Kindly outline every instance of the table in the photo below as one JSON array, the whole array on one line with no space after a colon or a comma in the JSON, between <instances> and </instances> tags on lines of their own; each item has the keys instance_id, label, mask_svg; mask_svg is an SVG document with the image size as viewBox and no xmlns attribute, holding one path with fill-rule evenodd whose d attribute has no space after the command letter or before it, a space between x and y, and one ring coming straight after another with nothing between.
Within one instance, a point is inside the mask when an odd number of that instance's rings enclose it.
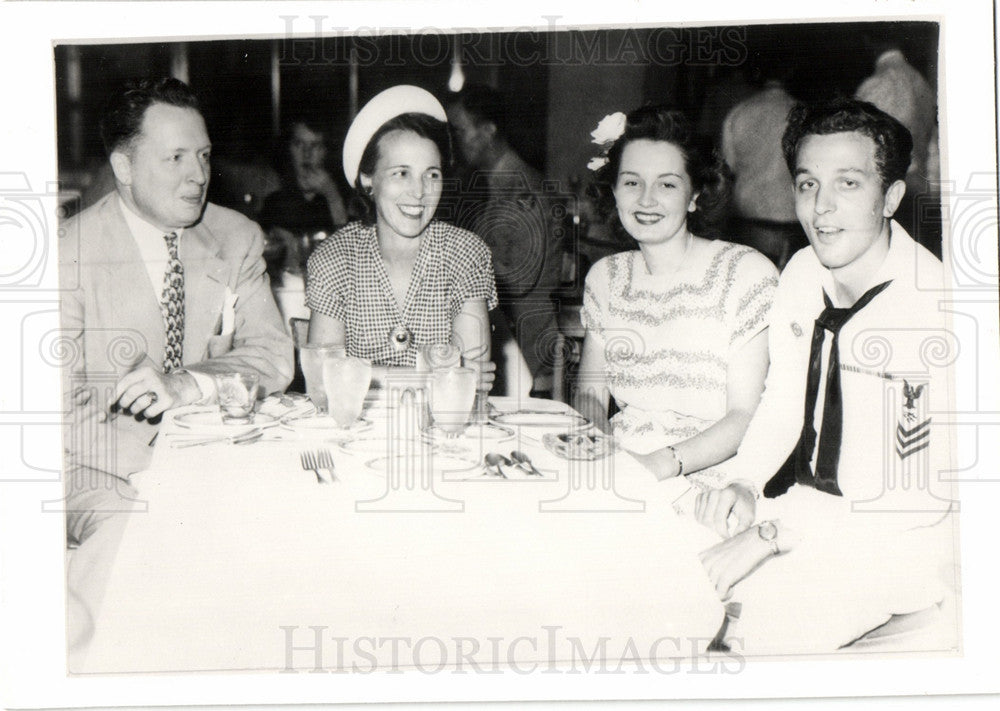
<instances>
[{"instance_id":1,"label":"table","mask_svg":"<svg viewBox=\"0 0 1000 711\"><path fill-rule=\"evenodd\" d=\"M457 471L460 461L438 456L425 478L409 459L404 467L365 464L382 453L346 451L335 444L296 439L299 435L273 427L267 439L245 446L221 444L175 449L177 425L166 418L150 469L132 477L149 510L126 517L101 601L92 602L93 635L88 647L70 660L73 672L126 672L237 670L416 668L571 666L613 669L632 658L679 659L703 652L725 614L696 557L705 529L675 516L670 503L685 482L660 484L624 452L595 462L569 462L546 451L540 442L545 427L518 427L509 441L474 442L470 460L486 450L527 452L544 476L481 477L479 470ZM403 437L406 410L384 407L384 400L366 409L374 437L388 433L403 451L428 453ZM333 452L338 481L324 485L300 466L299 452L321 446ZM497 398L492 402L502 413L525 407L567 410L561 402Z\"/></svg>"}]
</instances>

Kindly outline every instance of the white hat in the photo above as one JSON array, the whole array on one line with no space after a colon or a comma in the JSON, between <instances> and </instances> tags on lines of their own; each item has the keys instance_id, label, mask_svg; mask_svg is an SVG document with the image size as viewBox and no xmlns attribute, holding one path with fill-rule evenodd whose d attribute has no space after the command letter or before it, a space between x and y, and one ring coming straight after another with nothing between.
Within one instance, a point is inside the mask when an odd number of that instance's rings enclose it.
<instances>
[{"instance_id":1,"label":"white hat","mask_svg":"<svg viewBox=\"0 0 1000 711\"><path fill-rule=\"evenodd\" d=\"M351 187L355 184L361 159L366 147L373 136L387 121L406 113L423 113L442 121L447 121L447 115L441 104L430 92L412 85L398 85L381 92L369 101L359 112L351 124L345 139L343 153L343 166L345 175Z\"/></svg>"}]
</instances>

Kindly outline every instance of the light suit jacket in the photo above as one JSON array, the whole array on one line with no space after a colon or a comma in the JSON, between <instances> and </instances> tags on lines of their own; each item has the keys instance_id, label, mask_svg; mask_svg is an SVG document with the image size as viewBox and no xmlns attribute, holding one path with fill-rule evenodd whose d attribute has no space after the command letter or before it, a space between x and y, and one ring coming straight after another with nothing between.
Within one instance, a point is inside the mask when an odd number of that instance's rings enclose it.
<instances>
[{"instance_id":1,"label":"light suit jacket","mask_svg":"<svg viewBox=\"0 0 1000 711\"><path fill-rule=\"evenodd\" d=\"M152 284L114 192L62 225L60 252L61 315L66 361L66 392L86 385L92 395L84 408L67 403L69 429L64 442L71 468L75 464L123 476L148 466L156 426L122 414L108 422L103 422L117 379L148 355L155 365L162 365L165 331L157 295L161 286ZM183 363L186 369L210 374L230 370L250 371L259 374L262 393L283 391L293 375L293 349L272 296L262 254L263 235L258 225L234 211L208 203L200 222L186 229L180 241L179 256L185 271L185 317ZM227 288L237 295L234 330L228 335L220 334Z\"/></svg>"}]
</instances>

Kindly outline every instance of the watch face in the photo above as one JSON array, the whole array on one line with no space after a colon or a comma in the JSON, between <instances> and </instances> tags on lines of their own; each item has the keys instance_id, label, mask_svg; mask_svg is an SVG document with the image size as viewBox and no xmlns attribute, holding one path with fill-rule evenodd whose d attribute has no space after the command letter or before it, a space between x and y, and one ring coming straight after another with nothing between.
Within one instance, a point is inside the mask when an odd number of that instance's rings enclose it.
<instances>
[{"instance_id":1,"label":"watch face","mask_svg":"<svg viewBox=\"0 0 1000 711\"><path fill-rule=\"evenodd\" d=\"M768 521L761 523L758 527L758 533L761 538L766 541L771 541L775 539L777 535L777 528L773 522Z\"/></svg>"}]
</instances>

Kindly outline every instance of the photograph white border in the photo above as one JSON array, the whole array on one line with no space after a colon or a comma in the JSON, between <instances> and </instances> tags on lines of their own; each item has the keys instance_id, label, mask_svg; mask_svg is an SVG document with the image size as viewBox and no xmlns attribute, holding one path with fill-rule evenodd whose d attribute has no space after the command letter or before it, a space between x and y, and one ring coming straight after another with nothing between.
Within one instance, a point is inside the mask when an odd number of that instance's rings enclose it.
<instances>
[{"instance_id":1,"label":"photograph white border","mask_svg":"<svg viewBox=\"0 0 1000 711\"><path fill-rule=\"evenodd\" d=\"M67 677L65 670L64 531L55 514L41 514L40 501L61 499L59 481L0 481L0 574L2 662L0 701L8 708L147 705L508 700L819 697L991 693L1000 691L995 548L1000 475L995 429L1000 423L996 273L986 272L994 284L955 293L956 300L979 304L964 309L979 319L975 367L956 367L957 412L980 425L959 429L960 462L973 467L963 474L961 514L963 657L949 659L896 656L888 660L754 661L735 674L617 675L407 675L215 674ZM54 41L83 42L281 37L285 23L281 16L324 16L323 28L419 31L426 28L547 29L555 16L559 29L663 24L736 25L765 21L792 22L855 19L925 19L942 21L939 87L944 174L956 180L955 191L982 190L996 201L995 45L993 6L983 0L962 4L922 0L848 0L813 4L773 1L749 3L702 2L679 5L649 2L607 2L595 7L572 3L368 2L282 3L3 3L0 7L0 66L4 67L5 108L0 123L4 177L23 176L34 193L51 194L56 181ZM48 311L57 327L56 253L48 249L42 283L35 289L0 289L5 332L0 451L16 454L20 436L46 436L58 452L58 427L30 427L58 422L59 382L37 379L20 338L20 321L27 312ZM978 264L996 266L996 240L977 240ZM18 399L24 383L31 383L32 401L52 402L48 412L25 409ZM0 274L8 265L0 255Z\"/></svg>"}]
</instances>

